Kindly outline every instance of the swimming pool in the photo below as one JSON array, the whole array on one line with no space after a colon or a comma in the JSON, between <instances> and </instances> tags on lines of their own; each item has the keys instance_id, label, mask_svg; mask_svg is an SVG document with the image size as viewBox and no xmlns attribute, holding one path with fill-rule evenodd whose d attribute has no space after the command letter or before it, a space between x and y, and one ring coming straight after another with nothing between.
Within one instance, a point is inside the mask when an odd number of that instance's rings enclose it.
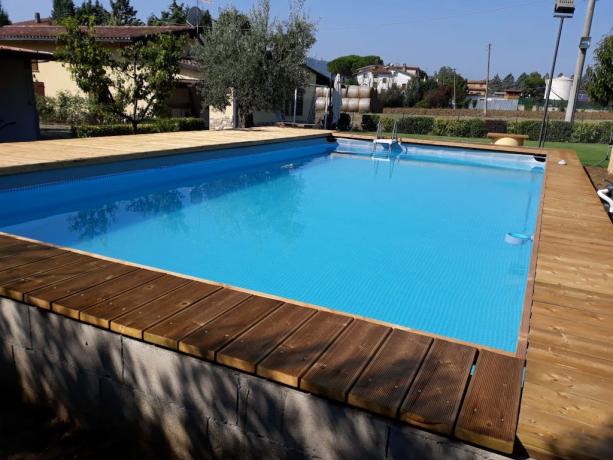
<instances>
[{"instance_id":1,"label":"swimming pool","mask_svg":"<svg viewBox=\"0 0 613 460\"><path fill-rule=\"evenodd\" d=\"M469 342L509 351L516 349L533 242L513 245L504 241L506 233L534 234L545 165L531 156L435 147L410 147L391 158L372 159L370 142L318 139L122 162L3 177L0 187L0 227L2 231L321 306Z\"/></svg>"}]
</instances>

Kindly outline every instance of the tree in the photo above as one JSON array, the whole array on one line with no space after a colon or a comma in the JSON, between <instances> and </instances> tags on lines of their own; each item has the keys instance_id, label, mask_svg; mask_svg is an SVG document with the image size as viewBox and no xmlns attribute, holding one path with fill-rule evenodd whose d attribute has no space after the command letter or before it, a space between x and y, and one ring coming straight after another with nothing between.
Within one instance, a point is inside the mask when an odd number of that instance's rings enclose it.
<instances>
[{"instance_id":1,"label":"tree","mask_svg":"<svg viewBox=\"0 0 613 460\"><path fill-rule=\"evenodd\" d=\"M53 6L51 14L51 17L54 22L60 22L67 18L75 16L75 8L74 4L72 0L53 0Z\"/></svg>"},{"instance_id":2,"label":"tree","mask_svg":"<svg viewBox=\"0 0 613 460\"><path fill-rule=\"evenodd\" d=\"M233 7L222 9L218 19L204 37L201 45L196 45L195 53L201 69L202 93L203 104L222 111L231 104L234 96L240 127L246 126L250 115L256 110L278 111L283 109L285 102L291 98L296 88L303 87L307 82L308 75L304 65L308 51L315 42L314 25L304 14L301 0L291 4L289 19L282 21L270 18L270 0L262 0L247 14L243 14Z\"/></svg>"},{"instance_id":3,"label":"tree","mask_svg":"<svg viewBox=\"0 0 613 460\"><path fill-rule=\"evenodd\" d=\"M521 84L520 88L524 96L531 97L537 99L543 99L545 91L545 80L540 73L536 72L532 72L524 78Z\"/></svg>"},{"instance_id":4,"label":"tree","mask_svg":"<svg viewBox=\"0 0 613 460\"><path fill-rule=\"evenodd\" d=\"M57 54L58 58L67 63L74 80L82 91L86 93L100 110L113 115L130 123L135 134L139 124L145 119L151 117L170 95L174 85L174 80L179 70L179 62L182 57L186 39L168 33L155 35L123 47L118 51L111 50L101 45L95 38L92 18L84 31L75 18L66 20L66 33L60 37L61 48Z\"/></svg>"},{"instance_id":5,"label":"tree","mask_svg":"<svg viewBox=\"0 0 613 460\"><path fill-rule=\"evenodd\" d=\"M347 55L336 58L328 63L328 70L334 74L339 74L346 79L352 79L357 73L357 69L370 65L374 65L383 64L383 62L379 56L373 55L364 56L354 55Z\"/></svg>"},{"instance_id":6,"label":"tree","mask_svg":"<svg viewBox=\"0 0 613 460\"><path fill-rule=\"evenodd\" d=\"M11 23L7 12L6 11L2 6L1 1L0 4L0 27L6 25L10 25Z\"/></svg>"},{"instance_id":7,"label":"tree","mask_svg":"<svg viewBox=\"0 0 613 460\"><path fill-rule=\"evenodd\" d=\"M467 80L455 71L453 68L444 66L436 73L435 73L433 77L439 85L451 88L451 97L453 96L454 80L455 75L456 102L458 106L462 106L465 101L467 90Z\"/></svg>"},{"instance_id":8,"label":"tree","mask_svg":"<svg viewBox=\"0 0 613 460\"><path fill-rule=\"evenodd\" d=\"M509 73L502 81L502 88L503 90L507 90L515 88L515 79L512 73Z\"/></svg>"},{"instance_id":9,"label":"tree","mask_svg":"<svg viewBox=\"0 0 613 460\"><path fill-rule=\"evenodd\" d=\"M515 80L515 82L514 86L521 89L523 86L525 80L528 76L529 75L524 72Z\"/></svg>"},{"instance_id":10,"label":"tree","mask_svg":"<svg viewBox=\"0 0 613 460\"><path fill-rule=\"evenodd\" d=\"M90 18L93 18L93 24L98 25L104 25L109 23L110 19L110 14L102 5L99 0L95 0L95 3L92 3L92 0L87 0L78 7L76 8L75 15L79 23L84 24L88 24Z\"/></svg>"},{"instance_id":11,"label":"tree","mask_svg":"<svg viewBox=\"0 0 613 460\"><path fill-rule=\"evenodd\" d=\"M115 25L141 25L144 23L139 19L137 17L137 10L130 4L130 0L111 0L110 3L111 9L110 20L110 24Z\"/></svg>"},{"instance_id":12,"label":"tree","mask_svg":"<svg viewBox=\"0 0 613 460\"><path fill-rule=\"evenodd\" d=\"M379 94L379 101L382 107L402 107L404 102L404 94L396 84L393 84L390 88L384 91Z\"/></svg>"},{"instance_id":13,"label":"tree","mask_svg":"<svg viewBox=\"0 0 613 460\"><path fill-rule=\"evenodd\" d=\"M452 96L452 88L442 85L430 90L425 93L420 105L429 108L444 108L449 107L449 102Z\"/></svg>"},{"instance_id":14,"label":"tree","mask_svg":"<svg viewBox=\"0 0 613 460\"><path fill-rule=\"evenodd\" d=\"M503 90L503 85L502 80L498 74L496 74L489 82L489 89L490 93L498 92Z\"/></svg>"},{"instance_id":15,"label":"tree","mask_svg":"<svg viewBox=\"0 0 613 460\"><path fill-rule=\"evenodd\" d=\"M594 52L594 63L592 68L588 68L588 74L586 84L586 89L591 99L604 106L608 106L613 104L613 35L608 35L601 40Z\"/></svg>"},{"instance_id":16,"label":"tree","mask_svg":"<svg viewBox=\"0 0 613 460\"><path fill-rule=\"evenodd\" d=\"M172 1L167 10L162 11L159 18L154 15L151 15L148 20L148 25L162 25L185 24L187 16L188 9L183 3L179 3L175 0Z\"/></svg>"}]
</instances>

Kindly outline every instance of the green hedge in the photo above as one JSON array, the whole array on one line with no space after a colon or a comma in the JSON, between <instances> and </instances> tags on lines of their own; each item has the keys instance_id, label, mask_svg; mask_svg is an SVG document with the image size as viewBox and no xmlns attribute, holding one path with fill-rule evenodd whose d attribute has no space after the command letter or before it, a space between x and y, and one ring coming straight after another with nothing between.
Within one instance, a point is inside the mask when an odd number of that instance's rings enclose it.
<instances>
[{"instance_id":1,"label":"green hedge","mask_svg":"<svg viewBox=\"0 0 613 460\"><path fill-rule=\"evenodd\" d=\"M398 132L404 134L415 134L457 137L485 137L490 132L521 134L527 135L530 140L539 140L541 122L537 120L522 120L512 121L492 119L472 118L439 118L423 116L405 117L400 119L370 114L365 114L362 118L362 130L367 131L376 131L378 122L381 121L384 131L392 132L395 120L398 124ZM607 144L613 130L613 122L575 122L571 130L570 124L563 121L554 120L549 122L547 134L547 141L556 142L595 143Z\"/></svg>"},{"instance_id":2,"label":"green hedge","mask_svg":"<svg viewBox=\"0 0 613 460\"><path fill-rule=\"evenodd\" d=\"M205 129L205 124L203 119L199 118L169 118L165 119L158 119L151 122L146 122L139 125L138 130L139 134L201 130ZM109 124L107 125L81 125L73 127L73 135L80 138L87 137L95 137L132 134L132 129L131 125L125 124Z\"/></svg>"}]
</instances>

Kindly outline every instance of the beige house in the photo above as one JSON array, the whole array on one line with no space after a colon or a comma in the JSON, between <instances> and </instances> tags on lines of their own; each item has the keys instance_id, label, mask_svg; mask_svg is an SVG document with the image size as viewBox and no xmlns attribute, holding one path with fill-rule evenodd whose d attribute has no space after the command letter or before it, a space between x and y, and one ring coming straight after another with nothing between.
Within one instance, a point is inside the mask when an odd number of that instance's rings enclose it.
<instances>
[{"instance_id":1,"label":"beige house","mask_svg":"<svg viewBox=\"0 0 613 460\"><path fill-rule=\"evenodd\" d=\"M58 37L66 31L63 26L51 24L48 20L33 20L0 27L0 46L19 48L25 52L31 52L31 79L36 95L56 97L61 91L76 95L83 94L74 81L67 66L61 62L52 59L58 47ZM211 129L222 129L234 127L235 112L232 104L223 112L202 107L200 94L197 85L200 80L200 74L197 63L193 59L186 58L181 61L179 73L176 77L175 88L173 93L166 103L170 115L174 117L204 117ZM98 41L111 48L118 48L153 35L162 33L185 34L195 38L195 29L188 25L175 26L95 26L95 34ZM296 123L313 123L315 119L315 85L329 86L330 82L329 76L307 65L309 72L309 84L297 92L295 116ZM294 99L287 101L285 110L279 113L265 112L255 112L254 117L254 125L264 125L285 121L294 122Z\"/></svg>"},{"instance_id":2,"label":"beige house","mask_svg":"<svg viewBox=\"0 0 613 460\"><path fill-rule=\"evenodd\" d=\"M63 26L53 25L44 20L40 22L32 21L0 27L0 46L7 46L42 54L31 61L31 73L36 94L53 97L63 91L77 96L82 93L72 78L66 64L51 59L58 46L58 38L65 30ZM201 116L202 110L196 85L199 79L197 70L190 60L183 60L181 64L174 93L167 102L171 116ZM194 35L194 29L186 24L177 26L95 26L95 33L98 40L111 48L118 48L155 34L166 33Z\"/></svg>"}]
</instances>

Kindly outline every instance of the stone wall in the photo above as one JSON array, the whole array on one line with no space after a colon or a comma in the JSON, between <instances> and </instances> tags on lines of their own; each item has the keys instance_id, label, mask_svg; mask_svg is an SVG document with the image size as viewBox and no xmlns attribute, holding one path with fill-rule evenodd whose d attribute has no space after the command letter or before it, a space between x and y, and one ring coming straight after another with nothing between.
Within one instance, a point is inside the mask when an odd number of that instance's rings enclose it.
<instances>
[{"instance_id":1,"label":"stone wall","mask_svg":"<svg viewBox=\"0 0 613 460\"><path fill-rule=\"evenodd\" d=\"M51 405L62 415L89 426L134 430L145 444L158 444L177 458L306 458L349 459L454 458L499 459L498 455L327 400L247 374L138 341L11 300L0 298L0 384L19 387L24 398L30 402Z\"/></svg>"}]
</instances>

